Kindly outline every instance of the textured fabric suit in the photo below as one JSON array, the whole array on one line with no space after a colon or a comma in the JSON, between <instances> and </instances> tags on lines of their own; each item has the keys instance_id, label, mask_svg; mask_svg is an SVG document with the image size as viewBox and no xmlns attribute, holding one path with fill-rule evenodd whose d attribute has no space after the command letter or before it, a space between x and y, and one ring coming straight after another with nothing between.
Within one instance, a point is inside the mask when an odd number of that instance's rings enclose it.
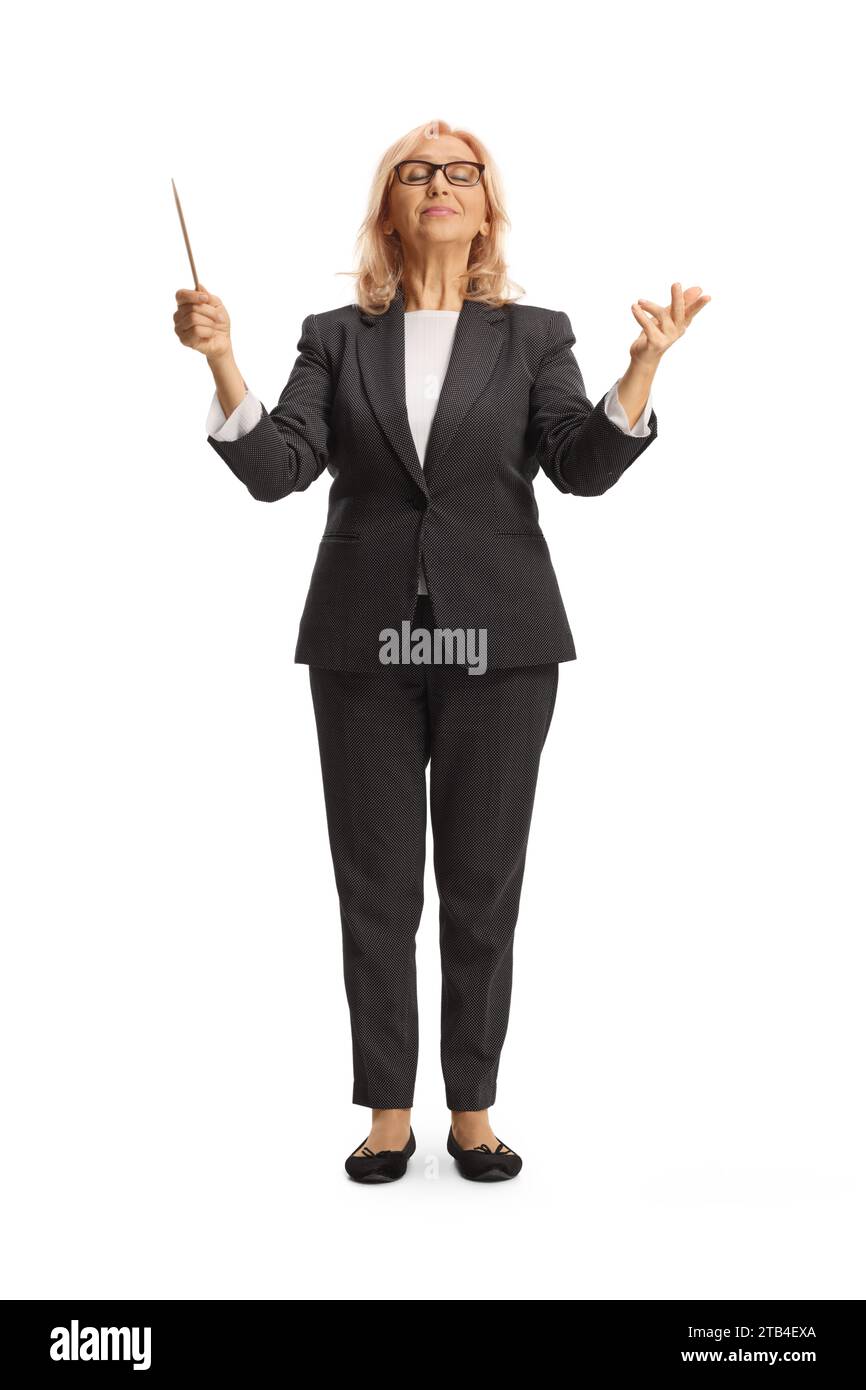
<instances>
[{"instance_id":1,"label":"textured fabric suit","mask_svg":"<svg viewBox=\"0 0 866 1390\"><path fill-rule=\"evenodd\" d=\"M295 661L333 669L378 670L380 632L413 617L420 557L435 621L440 628L486 628L488 667L509 667L575 659L574 643L534 499L533 479L540 466L561 491L592 497L608 490L657 435L656 414L650 414L650 436L635 438L609 421L602 402L590 404L572 347L575 341L567 313L526 305L491 306L464 300L423 463L414 447L405 404L403 294L399 289L384 316L365 315L355 304L308 316L303 323L298 357L276 407L238 441L208 441L257 500L274 501L307 487L327 468L332 476L327 519L300 624Z\"/></svg>"},{"instance_id":2,"label":"textured fabric suit","mask_svg":"<svg viewBox=\"0 0 866 1390\"><path fill-rule=\"evenodd\" d=\"M532 481L541 466L560 491L590 496L606 491L657 435L654 411L646 438L627 435L586 399L567 314L529 306L463 303L423 462L415 450L405 404L403 298L401 292L378 319L352 305L304 319L297 361L277 407L237 441L209 441L255 498L270 502L307 487L327 468L332 475L328 515L301 622L295 659L308 664L322 769L327 823L341 914L345 984L351 1018L355 1103L380 1109L413 1105L418 1046L415 941L423 905L428 767L442 967L441 1060L447 1105L454 1110L481 1110L494 1103L510 1004L513 947L539 763L555 706L559 662L575 658L573 641L538 516ZM457 665L382 665L379 633L408 619L416 627L487 628L487 669L482 673ZM420 560L429 593L416 594Z\"/></svg>"}]
</instances>

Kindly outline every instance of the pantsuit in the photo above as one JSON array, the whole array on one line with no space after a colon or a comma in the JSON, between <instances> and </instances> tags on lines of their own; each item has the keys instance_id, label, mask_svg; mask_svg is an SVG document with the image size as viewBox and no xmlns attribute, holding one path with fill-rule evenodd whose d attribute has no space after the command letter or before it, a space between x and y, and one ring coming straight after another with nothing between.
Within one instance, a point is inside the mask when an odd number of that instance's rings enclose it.
<instances>
[{"instance_id":1,"label":"pantsuit","mask_svg":"<svg viewBox=\"0 0 866 1390\"><path fill-rule=\"evenodd\" d=\"M438 892L442 975L441 1058L447 1105L454 1110L480 1110L494 1104L499 1060L509 1018L513 947L540 756L554 711L559 665L547 663L474 674L451 665L383 666L376 672L351 672L309 667L322 768L327 822L341 914L345 984L351 1020L355 1103L376 1108L410 1108L413 1102L418 1049L415 942L423 905L427 815L426 769L429 763L434 872ZM431 626L429 599L420 595L412 629Z\"/></svg>"},{"instance_id":2,"label":"pantsuit","mask_svg":"<svg viewBox=\"0 0 866 1390\"><path fill-rule=\"evenodd\" d=\"M304 319L298 357L276 407L257 416L242 434L207 439L256 500L270 503L308 488L327 469L332 479L325 522L298 631L294 661L308 665L324 782L326 816L341 915L345 981L351 1021L355 1103L376 1108L409 1108L413 1102L418 1046L415 941L423 906L428 767L442 966L441 1060L449 1108L483 1110L495 1101L499 1062L509 1016L513 947L539 763L554 709L560 662L576 659L573 638L538 511L533 482L540 468L560 493L596 498L611 488L657 436L655 411L641 437L624 430L586 396L567 314L534 306L464 298L423 459L416 447L406 407L404 296L400 286L382 314L347 305ZM432 628L485 633L484 673L459 665L382 664L380 635L409 621ZM419 571L429 592L418 596Z\"/></svg>"}]
</instances>

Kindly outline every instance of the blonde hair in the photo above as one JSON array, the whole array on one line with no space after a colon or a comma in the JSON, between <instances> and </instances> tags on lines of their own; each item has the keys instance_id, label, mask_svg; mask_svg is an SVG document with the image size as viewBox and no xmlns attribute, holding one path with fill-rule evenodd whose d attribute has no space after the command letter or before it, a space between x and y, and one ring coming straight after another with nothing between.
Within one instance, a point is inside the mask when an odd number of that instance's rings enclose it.
<instances>
[{"instance_id":1,"label":"blonde hair","mask_svg":"<svg viewBox=\"0 0 866 1390\"><path fill-rule=\"evenodd\" d=\"M367 213L357 236L355 252L356 270L341 273L355 277L357 305L366 313L379 314L386 312L402 280L404 260L398 233L386 234L382 228L388 212L390 186L395 177L392 166L411 155L421 139L438 139L440 134L452 135L465 141L474 152L476 160L486 166L481 181L485 191L490 232L486 235L477 234L470 247L467 270L460 275L464 298L482 301L499 307L516 299L526 291L507 277L504 250L506 231L511 225L505 209L501 176L487 148L479 138L467 130L455 130L446 122L437 120L415 128L394 142L383 154L376 169L369 196Z\"/></svg>"}]
</instances>

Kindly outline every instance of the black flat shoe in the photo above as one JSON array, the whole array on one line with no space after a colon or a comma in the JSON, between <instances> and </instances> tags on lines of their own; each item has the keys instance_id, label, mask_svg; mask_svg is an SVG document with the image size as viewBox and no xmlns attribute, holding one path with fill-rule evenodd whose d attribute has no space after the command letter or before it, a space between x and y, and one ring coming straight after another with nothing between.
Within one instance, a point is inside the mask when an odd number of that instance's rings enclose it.
<instances>
[{"instance_id":1,"label":"black flat shoe","mask_svg":"<svg viewBox=\"0 0 866 1390\"><path fill-rule=\"evenodd\" d=\"M497 1138L497 1149L492 1152L488 1146L483 1144L472 1149L462 1149L455 1139L452 1128L449 1126L447 1149L450 1155L456 1160L459 1171L464 1178L474 1181L500 1181L516 1177L522 1167L522 1158L512 1151L506 1151L506 1146Z\"/></svg>"},{"instance_id":2,"label":"black flat shoe","mask_svg":"<svg viewBox=\"0 0 866 1390\"><path fill-rule=\"evenodd\" d=\"M360 1155L352 1154L345 1161L345 1170L353 1180L362 1183L381 1183L394 1181L404 1176L407 1168L408 1160L415 1151L416 1143L413 1131L410 1125L410 1135L406 1147L400 1151L392 1150L383 1150L375 1153L365 1145Z\"/></svg>"}]
</instances>

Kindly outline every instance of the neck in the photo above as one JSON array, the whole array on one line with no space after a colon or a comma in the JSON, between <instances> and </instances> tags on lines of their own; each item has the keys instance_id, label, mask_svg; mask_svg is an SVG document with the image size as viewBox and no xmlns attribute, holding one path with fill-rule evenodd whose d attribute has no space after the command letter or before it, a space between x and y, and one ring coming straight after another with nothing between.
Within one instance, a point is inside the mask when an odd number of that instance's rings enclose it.
<instances>
[{"instance_id":1,"label":"neck","mask_svg":"<svg viewBox=\"0 0 866 1390\"><path fill-rule=\"evenodd\" d=\"M419 309L460 310L464 297L462 287L456 278L467 270L467 258L465 254L425 260L421 263L406 264L402 278L405 310L410 311Z\"/></svg>"}]
</instances>

